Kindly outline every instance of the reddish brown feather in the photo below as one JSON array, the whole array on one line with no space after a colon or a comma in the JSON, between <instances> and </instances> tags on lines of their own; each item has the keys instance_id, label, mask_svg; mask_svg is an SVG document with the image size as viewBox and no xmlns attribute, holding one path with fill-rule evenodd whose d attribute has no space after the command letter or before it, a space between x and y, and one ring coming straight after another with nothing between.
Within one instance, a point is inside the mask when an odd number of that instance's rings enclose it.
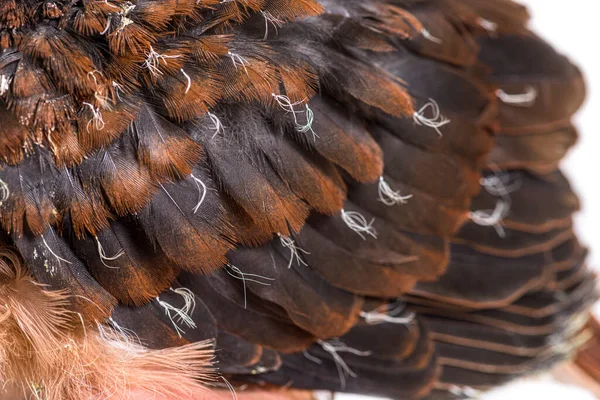
<instances>
[{"instance_id":1,"label":"reddish brown feather","mask_svg":"<svg viewBox=\"0 0 600 400\"><path fill-rule=\"evenodd\" d=\"M193 167L198 164L202 155L202 148L198 143L187 137L177 137L171 136L166 138L158 137L149 138L147 143L140 149L141 160L147 167L156 180L177 180L191 174Z\"/></svg>"},{"instance_id":2,"label":"reddish brown feather","mask_svg":"<svg viewBox=\"0 0 600 400\"><path fill-rule=\"evenodd\" d=\"M35 202L27 196L24 204L26 221L29 228L34 235L42 235L56 219L57 212L49 197L44 196L36 202Z\"/></svg>"},{"instance_id":3,"label":"reddish brown feather","mask_svg":"<svg viewBox=\"0 0 600 400\"><path fill-rule=\"evenodd\" d=\"M230 46L229 45L234 35L206 35L194 40L190 40L188 44L189 48L189 54L198 62L205 65L214 66L220 62L220 60L228 54Z\"/></svg>"},{"instance_id":4,"label":"reddish brown feather","mask_svg":"<svg viewBox=\"0 0 600 400\"><path fill-rule=\"evenodd\" d=\"M414 109L411 96L398 80L381 70L368 69L360 64L356 64L357 70L353 71L354 76L346 81L347 85L344 89L354 97L369 105L379 108L389 114L395 116L409 116L414 113Z\"/></svg>"},{"instance_id":5,"label":"reddish brown feather","mask_svg":"<svg viewBox=\"0 0 600 400\"><path fill-rule=\"evenodd\" d=\"M280 63L277 67L280 79L285 89L285 95L293 102L303 102L313 97L317 91L318 85L318 75L312 69L310 66L299 63L295 65L290 65L286 63Z\"/></svg>"},{"instance_id":6,"label":"reddish brown feather","mask_svg":"<svg viewBox=\"0 0 600 400\"><path fill-rule=\"evenodd\" d=\"M106 103L89 103L83 106L79 113L77 120L79 129L79 133L78 138L82 148L88 154L100 148L108 145L123 134L135 117L138 105L122 101L113 106L105 106ZM94 113L101 113L97 115Z\"/></svg>"},{"instance_id":7,"label":"reddish brown feather","mask_svg":"<svg viewBox=\"0 0 600 400\"><path fill-rule=\"evenodd\" d=\"M0 26L4 26L8 29L15 29L20 27L25 24L27 18L24 5L20 1L14 0L7 0L0 5Z\"/></svg>"},{"instance_id":8,"label":"reddish brown feather","mask_svg":"<svg viewBox=\"0 0 600 400\"><path fill-rule=\"evenodd\" d=\"M316 16L322 14L324 10L323 6L314 0L265 0L264 10L277 19L285 21L290 21L302 17Z\"/></svg>"},{"instance_id":9,"label":"reddish brown feather","mask_svg":"<svg viewBox=\"0 0 600 400\"><path fill-rule=\"evenodd\" d=\"M313 128L320 135L320 139L312 144L319 153L348 172L353 178L361 182L373 182L383 174L383 151L371 136L360 121L330 106L325 102L319 99L314 99L315 122Z\"/></svg>"},{"instance_id":10,"label":"reddish brown feather","mask_svg":"<svg viewBox=\"0 0 600 400\"><path fill-rule=\"evenodd\" d=\"M147 28L138 24L129 24L114 31L107 36L111 52L119 56L124 56L128 55L133 57L137 60L142 61L145 57L144 55L149 51L150 47L156 43L157 39Z\"/></svg>"},{"instance_id":11,"label":"reddish brown feather","mask_svg":"<svg viewBox=\"0 0 600 400\"><path fill-rule=\"evenodd\" d=\"M411 13L397 6L385 3L381 3L379 4L373 5L375 13L374 13L376 20L374 21L364 20L363 24L370 27L375 30L385 32L389 34L403 38L413 37L422 31L422 23Z\"/></svg>"},{"instance_id":12,"label":"reddish brown feather","mask_svg":"<svg viewBox=\"0 0 600 400\"><path fill-rule=\"evenodd\" d=\"M223 82L221 76L210 71L200 74L194 74L191 70L185 73L190 77L190 82L181 71L177 79L172 79L165 81L159 83L166 93L165 97L161 99L171 118L179 122L187 121L205 115L210 109L216 105L223 95Z\"/></svg>"},{"instance_id":13,"label":"reddish brown feather","mask_svg":"<svg viewBox=\"0 0 600 400\"><path fill-rule=\"evenodd\" d=\"M78 10L73 20L73 28L80 34L88 36L99 34L105 30L108 20L108 14L104 12L107 4L102 2L86 2L83 10ZM55 8L53 8L53 18L58 18L61 13Z\"/></svg>"},{"instance_id":14,"label":"reddish brown feather","mask_svg":"<svg viewBox=\"0 0 600 400\"><path fill-rule=\"evenodd\" d=\"M25 225L34 235L40 235L44 233L50 225L56 221L58 216L53 204L47 196L43 195L34 199L33 196L13 195L10 198L10 208L4 210L0 215L0 222L5 230L19 236L23 235Z\"/></svg>"},{"instance_id":15,"label":"reddish brown feather","mask_svg":"<svg viewBox=\"0 0 600 400\"><path fill-rule=\"evenodd\" d=\"M65 215L70 214L71 220L76 237L80 238L84 238L89 234L96 236L98 232L109 227L109 220L112 216L105 203L101 200L97 194L89 191L85 193L82 191L75 191L74 196L72 197L68 208L60 211Z\"/></svg>"},{"instance_id":16,"label":"reddish brown feather","mask_svg":"<svg viewBox=\"0 0 600 400\"><path fill-rule=\"evenodd\" d=\"M93 96L97 84L102 83L103 75L98 75L94 81L89 78L89 73L99 69L85 49L79 44L66 32L49 26L45 26L26 35L19 49L24 53L41 61L45 68L59 88L63 89L68 93L72 93L85 98Z\"/></svg>"},{"instance_id":17,"label":"reddish brown feather","mask_svg":"<svg viewBox=\"0 0 600 400\"><path fill-rule=\"evenodd\" d=\"M15 164L22 160L24 153L24 148L28 147L27 144L31 139L28 130L22 125L21 125L10 111L6 109L5 105L0 100L0 154L5 162L11 164Z\"/></svg>"},{"instance_id":18,"label":"reddish brown feather","mask_svg":"<svg viewBox=\"0 0 600 400\"><path fill-rule=\"evenodd\" d=\"M74 127L69 122L59 128L58 132L52 132L48 133L48 140L50 143L50 148L54 154L56 162L56 166L60 168L65 167L72 167L82 162L85 155L85 151L78 139Z\"/></svg>"},{"instance_id":19,"label":"reddish brown feather","mask_svg":"<svg viewBox=\"0 0 600 400\"><path fill-rule=\"evenodd\" d=\"M102 186L110 204L119 215L126 215L136 213L145 207L148 201L157 190L158 182L155 182L152 178L151 172L144 166L137 164L136 161L128 158L122 158L118 165L108 171L101 177Z\"/></svg>"}]
</instances>

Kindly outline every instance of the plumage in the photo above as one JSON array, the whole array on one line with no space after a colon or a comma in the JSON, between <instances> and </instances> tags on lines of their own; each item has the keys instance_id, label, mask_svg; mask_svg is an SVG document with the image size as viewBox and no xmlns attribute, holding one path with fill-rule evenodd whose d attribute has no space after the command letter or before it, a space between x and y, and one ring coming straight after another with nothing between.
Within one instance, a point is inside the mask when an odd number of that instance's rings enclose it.
<instances>
[{"instance_id":1,"label":"plumage","mask_svg":"<svg viewBox=\"0 0 600 400\"><path fill-rule=\"evenodd\" d=\"M129 389L187 399L204 390L277 387L351 392L396 398L458 398L547 368L570 357L584 341L589 306L597 298L595 277L586 266L587 251L574 235L572 217L581 204L558 166L579 135L570 120L586 97L582 72L528 29L528 11L510 0L79 0L5 0L0 5L0 240L0 251L0 375L23 393L55 400L128 395Z\"/></svg>"}]
</instances>

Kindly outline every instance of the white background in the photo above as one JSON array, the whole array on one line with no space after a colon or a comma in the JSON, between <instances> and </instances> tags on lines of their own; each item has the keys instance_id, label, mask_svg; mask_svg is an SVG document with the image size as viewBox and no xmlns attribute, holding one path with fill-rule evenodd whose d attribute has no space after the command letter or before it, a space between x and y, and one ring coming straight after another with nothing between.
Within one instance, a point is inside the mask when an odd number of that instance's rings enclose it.
<instances>
[{"instance_id":1,"label":"white background","mask_svg":"<svg viewBox=\"0 0 600 400\"><path fill-rule=\"evenodd\" d=\"M583 69L588 81L589 93L586 104L576 119L581 135L580 144L568 157L564 164L564 169L583 201L583 210L576 218L577 229L583 241L592 249L589 264L600 269L600 131L596 119L600 122L600 5L597 0L521 0L520 2L528 6L533 16L532 28L567 55ZM593 400L595 397L575 387L558 385L546 379L533 382L519 383L484 396L484 400L529 400L534 399L557 400ZM335 400L366 400L366 397L336 395ZM600 316L600 306L598 312Z\"/></svg>"}]
</instances>

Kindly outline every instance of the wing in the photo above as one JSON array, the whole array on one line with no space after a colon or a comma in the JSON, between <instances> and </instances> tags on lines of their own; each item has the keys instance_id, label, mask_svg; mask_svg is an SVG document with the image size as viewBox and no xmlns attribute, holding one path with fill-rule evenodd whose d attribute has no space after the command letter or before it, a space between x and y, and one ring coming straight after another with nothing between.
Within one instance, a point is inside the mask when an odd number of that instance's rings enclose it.
<instances>
[{"instance_id":1,"label":"wing","mask_svg":"<svg viewBox=\"0 0 600 400\"><path fill-rule=\"evenodd\" d=\"M579 71L526 28L527 12L510 1L440 0L375 1L203 0L41 2L12 0L0 7L0 211L6 241L19 255L5 257L2 297L10 300L5 334L18 334L24 355L32 342L40 357L8 358L5 375L27 390L42 391L50 398L79 399L95 393L117 393L133 387L184 398L203 387L228 382L354 392L400 398L459 395L542 369L565 357L579 344L580 322L594 296L594 281L585 267L585 251L573 235L571 217L579 203L557 165L577 137L569 119L583 101L584 85ZM81 368L67 379L55 376L64 364ZM11 294L22 282L32 287L21 296ZM49 310L38 304L56 297ZM35 312L23 313L27 301Z\"/></svg>"}]
</instances>

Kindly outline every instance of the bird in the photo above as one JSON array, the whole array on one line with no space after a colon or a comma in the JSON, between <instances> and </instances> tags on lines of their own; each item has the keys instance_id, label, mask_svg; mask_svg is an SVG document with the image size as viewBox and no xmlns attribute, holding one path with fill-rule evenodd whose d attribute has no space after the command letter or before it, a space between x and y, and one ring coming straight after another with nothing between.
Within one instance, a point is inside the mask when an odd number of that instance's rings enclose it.
<instances>
[{"instance_id":1,"label":"bird","mask_svg":"<svg viewBox=\"0 0 600 400\"><path fill-rule=\"evenodd\" d=\"M573 217L581 205L559 164L579 138L571 119L586 98L582 71L530 30L528 9L510 0L2 0L0 8L0 372L5 389L25 398L60 400L131 398L132 390L172 399L251 394L259 390L344 392L398 399L467 399L506 382L542 371L569 358L589 339L589 308L597 298L595 274L586 265L587 250L574 234Z\"/></svg>"}]
</instances>

